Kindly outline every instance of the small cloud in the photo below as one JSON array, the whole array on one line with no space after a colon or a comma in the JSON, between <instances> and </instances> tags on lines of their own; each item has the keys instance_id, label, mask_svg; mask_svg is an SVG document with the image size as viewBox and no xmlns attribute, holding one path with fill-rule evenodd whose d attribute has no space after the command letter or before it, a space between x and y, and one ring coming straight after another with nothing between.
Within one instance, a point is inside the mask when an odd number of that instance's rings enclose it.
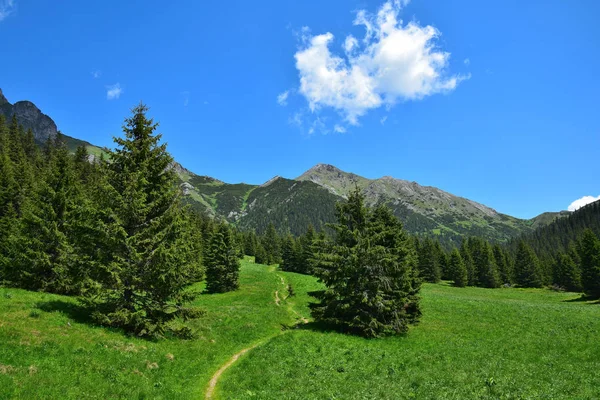
<instances>
[{"instance_id":1,"label":"small cloud","mask_svg":"<svg viewBox=\"0 0 600 400\"><path fill-rule=\"evenodd\" d=\"M287 105L287 101L289 94L289 90L286 90L286 91L282 93L277 96L277 103L281 106L285 106Z\"/></svg>"},{"instance_id":2,"label":"small cloud","mask_svg":"<svg viewBox=\"0 0 600 400\"><path fill-rule=\"evenodd\" d=\"M186 107L189 105L190 96L190 92L188 91L185 91L181 92L181 94L183 97L183 106Z\"/></svg>"},{"instance_id":3,"label":"small cloud","mask_svg":"<svg viewBox=\"0 0 600 400\"><path fill-rule=\"evenodd\" d=\"M13 0L0 0L0 21L2 21L14 12L16 7L15 5L15 1Z\"/></svg>"},{"instance_id":4,"label":"small cloud","mask_svg":"<svg viewBox=\"0 0 600 400\"><path fill-rule=\"evenodd\" d=\"M334 132L339 133L346 133L346 128L340 125L337 125L337 123L334 127Z\"/></svg>"},{"instance_id":5,"label":"small cloud","mask_svg":"<svg viewBox=\"0 0 600 400\"><path fill-rule=\"evenodd\" d=\"M580 208L586 205L594 202L600 200L600 195L597 197L589 196L585 196L572 202L568 207L568 211L575 211Z\"/></svg>"},{"instance_id":6,"label":"small cloud","mask_svg":"<svg viewBox=\"0 0 600 400\"><path fill-rule=\"evenodd\" d=\"M465 60L463 61L466 66L469 66L470 64L470 60L469 58L465 58L467 59L463 59Z\"/></svg>"},{"instance_id":7,"label":"small cloud","mask_svg":"<svg viewBox=\"0 0 600 400\"><path fill-rule=\"evenodd\" d=\"M384 125L387 120L387 118L389 117L385 116L381 118L380 121L381 125Z\"/></svg>"},{"instance_id":8,"label":"small cloud","mask_svg":"<svg viewBox=\"0 0 600 400\"><path fill-rule=\"evenodd\" d=\"M102 71L98 70L95 70L91 72L92 77L95 79L97 79L101 77L102 75Z\"/></svg>"},{"instance_id":9,"label":"small cloud","mask_svg":"<svg viewBox=\"0 0 600 400\"><path fill-rule=\"evenodd\" d=\"M123 93L123 89L121 88L120 83L115 83L117 84L107 86L106 89L107 89L107 93L106 95L108 100L110 100L119 99L122 93Z\"/></svg>"},{"instance_id":10,"label":"small cloud","mask_svg":"<svg viewBox=\"0 0 600 400\"><path fill-rule=\"evenodd\" d=\"M290 116L288 120L288 122L289 124L294 125L301 128L303 125L303 113L299 111Z\"/></svg>"},{"instance_id":11,"label":"small cloud","mask_svg":"<svg viewBox=\"0 0 600 400\"><path fill-rule=\"evenodd\" d=\"M205 100L203 103L204 105L208 105L209 103L209 102Z\"/></svg>"},{"instance_id":12,"label":"small cloud","mask_svg":"<svg viewBox=\"0 0 600 400\"><path fill-rule=\"evenodd\" d=\"M492 75L493 73L493 71L491 69L487 68L486 70L485 68L485 73L488 75Z\"/></svg>"}]
</instances>

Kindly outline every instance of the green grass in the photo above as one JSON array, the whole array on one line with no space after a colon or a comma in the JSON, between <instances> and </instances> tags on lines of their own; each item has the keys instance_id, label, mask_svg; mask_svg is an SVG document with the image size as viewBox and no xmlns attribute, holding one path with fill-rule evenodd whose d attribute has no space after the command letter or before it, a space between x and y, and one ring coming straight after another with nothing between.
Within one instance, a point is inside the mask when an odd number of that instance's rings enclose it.
<instances>
[{"instance_id":1,"label":"green grass","mask_svg":"<svg viewBox=\"0 0 600 400\"><path fill-rule=\"evenodd\" d=\"M281 332L282 324L293 324L294 320L286 308L274 305L274 290L282 287L279 277L268 267L244 261L241 276L242 289L232 293L200 296L196 303L207 311L206 315L194 322L193 326L198 330L199 339L187 341L170 339L153 342L125 336L120 331L91 326L79 320L74 314L78 311L72 298L12 289L0 289L0 398L45 399L135 399L150 398L176 399L201 398L213 373L234 354L244 348Z\"/></svg>"},{"instance_id":2,"label":"green grass","mask_svg":"<svg viewBox=\"0 0 600 400\"><path fill-rule=\"evenodd\" d=\"M527 398L535 399L568 398L589 399L598 398L600 383L600 305L581 302L568 302L579 295L541 290L455 288L445 285L426 285L423 290L423 316L421 324L411 330L406 337L368 340L332 332L303 329L276 338L251 353L225 375L222 382L222 399L391 399L414 398L424 399Z\"/></svg>"},{"instance_id":3,"label":"green grass","mask_svg":"<svg viewBox=\"0 0 600 400\"><path fill-rule=\"evenodd\" d=\"M321 288L314 278L280 271L245 260L242 265L240 290L232 293L200 296L196 302L207 313L193 324L200 338L187 341L168 339L155 342L125 336L122 332L88 324L71 298L0 287L0 398L73 399L201 399L213 374L237 352L259 343L222 374L214 396L220 399L361 399L574 398L597 398L600 385L600 305L574 301L579 295L542 290L454 288L444 284L423 286L423 320L404 337L370 340L319 330L310 324L287 330L309 316L309 291ZM296 294L288 298L288 283ZM279 306L274 303L276 290L281 301Z\"/></svg>"}]
</instances>

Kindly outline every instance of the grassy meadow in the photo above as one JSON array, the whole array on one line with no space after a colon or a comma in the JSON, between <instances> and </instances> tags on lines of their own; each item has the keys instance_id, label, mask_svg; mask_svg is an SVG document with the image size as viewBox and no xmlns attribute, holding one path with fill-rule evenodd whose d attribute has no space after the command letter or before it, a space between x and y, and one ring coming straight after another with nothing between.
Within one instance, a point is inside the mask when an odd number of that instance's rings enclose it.
<instances>
[{"instance_id":1,"label":"grassy meadow","mask_svg":"<svg viewBox=\"0 0 600 400\"><path fill-rule=\"evenodd\" d=\"M404 337L368 340L323 330L305 321L309 316L307 292L320 287L314 278L280 271L245 260L242 265L240 290L232 293L199 296L196 302L207 314L192 323L198 333L198 339L187 341L168 339L155 342L125 336L119 331L90 325L74 300L65 297L5 288L0 290L0 398L89 399L203 399L212 375L235 354L258 343L221 375L212 398L225 399L460 399L471 398L540 399L563 398L591 399L600 397L600 304L576 301L580 295L533 289L508 289L454 288L446 284L424 285L422 292L423 320ZM295 294L289 298L288 283Z\"/></svg>"}]
</instances>

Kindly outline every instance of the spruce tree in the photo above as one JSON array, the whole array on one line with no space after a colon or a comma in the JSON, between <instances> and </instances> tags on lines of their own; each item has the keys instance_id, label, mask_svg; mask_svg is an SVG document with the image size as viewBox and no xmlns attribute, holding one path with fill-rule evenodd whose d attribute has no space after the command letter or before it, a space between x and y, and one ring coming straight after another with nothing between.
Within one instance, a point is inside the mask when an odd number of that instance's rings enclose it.
<instances>
[{"instance_id":1,"label":"spruce tree","mask_svg":"<svg viewBox=\"0 0 600 400\"><path fill-rule=\"evenodd\" d=\"M458 249L454 248L450 255L449 268L451 278L454 282L454 286L460 287L464 287L467 285L468 281L467 269Z\"/></svg>"},{"instance_id":2,"label":"spruce tree","mask_svg":"<svg viewBox=\"0 0 600 400\"><path fill-rule=\"evenodd\" d=\"M475 271L476 273L476 285L479 286L489 288L496 288L500 286L500 280L491 245L483 239L479 238L470 238L469 241L470 253L472 257Z\"/></svg>"},{"instance_id":3,"label":"spruce tree","mask_svg":"<svg viewBox=\"0 0 600 400\"><path fill-rule=\"evenodd\" d=\"M515 279L517 284L523 287L542 287L543 283L541 271L538 258L531 248L531 247L521 240L518 245L518 247L515 262Z\"/></svg>"},{"instance_id":4,"label":"spruce tree","mask_svg":"<svg viewBox=\"0 0 600 400\"><path fill-rule=\"evenodd\" d=\"M468 245L468 239L464 239L461 244L460 251L461 256L465 265L467 272L467 286L475 286L477 282L477 276L476 276L474 263L472 255Z\"/></svg>"},{"instance_id":5,"label":"spruce tree","mask_svg":"<svg viewBox=\"0 0 600 400\"><path fill-rule=\"evenodd\" d=\"M260 264L268 265L269 263L268 256L266 251L262 243L258 242L256 246L255 259L255 263Z\"/></svg>"},{"instance_id":6,"label":"spruce tree","mask_svg":"<svg viewBox=\"0 0 600 400\"><path fill-rule=\"evenodd\" d=\"M78 256L75 246L76 237L72 228L77 225L78 209L81 205L81 193L75 174L71 157L60 133L50 146L44 171L34 196L30 196L23 207L22 230L18 247L20 255L17 262L20 272L20 287L36 290L43 290L57 293L74 294L78 292L78 283L73 279Z\"/></svg>"},{"instance_id":7,"label":"spruce tree","mask_svg":"<svg viewBox=\"0 0 600 400\"><path fill-rule=\"evenodd\" d=\"M224 224L220 224L216 229L208 243L208 246L205 252L204 259L206 270L206 291L209 293L222 293L232 291L239 288L239 278L240 262L233 243L233 236L229 228Z\"/></svg>"},{"instance_id":8,"label":"spruce tree","mask_svg":"<svg viewBox=\"0 0 600 400\"><path fill-rule=\"evenodd\" d=\"M600 298L600 240L596 236L591 229L586 229L581 237L579 245L579 250L581 262L581 279L584 293L591 298Z\"/></svg>"},{"instance_id":9,"label":"spruce tree","mask_svg":"<svg viewBox=\"0 0 600 400\"><path fill-rule=\"evenodd\" d=\"M282 242L281 251L281 255L282 261L280 267L283 271L297 272L297 263L298 259L296 251L296 246L294 238L289 234L284 237Z\"/></svg>"},{"instance_id":10,"label":"spruce tree","mask_svg":"<svg viewBox=\"0 0 600 400\"><path fill-rule=\"evenodd\" d=\"M582 290L581 273L580 269L568 254L563 253L559 253L555 262L555 277L554 282L568 291L578 292Z\"/></svg>"},{"instance_id":11,"label":"spruce tree","mask_svg":"<svg viewBox=\"0 0 600 400\"><path fill-rule=\"evenodd\" d=\"M268 226L262 241L263 242L263 246L267 254L268 264L275 264L279 263L281 259L279 239L274 225L271 221Z\"/></svg>"},{"instance_id":12,"label":"spruce tree","mask_svg":"<svg viewBox=\"0 0 600 400\"><path fill-rule=\"evenodd\" d=\"M511 266L508 255L504 248L498 244L494 244L493 251L495 261L498 268L499 278L500 276L501 283L509 284L513 282Z\"/></svg>"},{"instance_id":13,"label":"spruce tree","mask_svg":"<svg viewBox=\"0 0 600 400\"><path fill-rule=\"evenodd\" d=\"M317 321L338 326L345 330L369 337L376 337L406 332L410 323L415 323L420 315L418 294L420 286L415 269L415 256L410 241L401 224L388 208L381 206L371 211L365 207L363 194L357 189L349 195L347 202L336 205L337 223L330 225L335 233L332 243L324 245L315 256L315 275L327 286L325 290L313 294L321 301L311 304L312 315Z\"/></svg>"},{"instance_id":14,"label":"spruce tree","mask_svg":"<svg viewBox=\"0 0 600 400\"><path fill-rule=\"evenodd\" d=\"M316 233L311 223L307 229L306 233L299 238L298 243L298 268L297 272L305 274L311 274L312 272L313 249L313 245L316 238Z\"/></svg>"},{"instance_id":15,"label":"spruce tree","mask_svg":"<svg viewBox=\"0 0 600 400\"><path fill-rule=\"evenodd\" d=\"M420 276L425 282L435 283L439 282L441 278L441 271L438 258L438 253L437 253L434 241L430 238L426 238L421 242L419 243L418 250L418 268Z\"/></svg>"},{"instance_id":16,"label":"spruce tree","mask_svg":"<svg viewBox=\"0 0 600 400\"><path fill-rule=\"evenodd\" d=\"M123 129L124 137L115 138L117 149L109 152L110 162L106 163L107 183L104 197L108 206L105 231L110 232L107 261L93 275L97 281L86 290L84 302L94 310L92 316L101 324L122 327L141 336L160 336L168 329L170 321L177 317L193 314L184 304L194 296L184 289L191 283L190 277L198 275L200 255L193 251L191 225L183 210L180 199L180 192L175 173L170 167L173 160L166 150L166 144L160 144L161 135L154 134L158 125L146 116L148 108L141 103L132 110L132 116L126 119Z\"/></svg>"}]
</instances>

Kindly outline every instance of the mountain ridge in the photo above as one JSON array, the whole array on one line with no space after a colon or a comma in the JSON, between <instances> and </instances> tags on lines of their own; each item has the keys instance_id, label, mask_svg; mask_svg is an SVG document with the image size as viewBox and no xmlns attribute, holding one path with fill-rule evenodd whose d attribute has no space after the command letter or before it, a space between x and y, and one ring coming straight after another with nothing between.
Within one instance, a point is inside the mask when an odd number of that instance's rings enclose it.
<instances>
[{"instance_id":1,"label":"mountain ridge","mask_svg":"<svg viewBox=\"0 0 600 400\"><path fill-rule=\"evenodd\" d=\"M316 164L295 179L289 179L277 175L260 185L241 183L231 184L212 177L198 175L175 161L172 166L178 176L187 204L215 218L226 220L244 229L252 229L262 232L271 221L280 232L303 233L310 224L320 230L335 219L335 203L343 200L357 187L362 191L369 206L386 204L404 224L407 230L414 234L435 236L443 242L456 244L465 236L481 236L494 241L506 241L565 216L567 212L546 212L528 220L516 218L499 212L483 204L455 195L433 186L423 186L416 182L385 176L375 179L369 179L354 173L344 171L333 165L324 163ZM32 129L39 144L59 133L54 121L29 101L20 101L11 105L0 89L0 112L8 119L15 115L25 129ZM71 149L83 144L91 154L98 155L104 150L87 142L64 135Z\"/></svg>"}]
</instances>

